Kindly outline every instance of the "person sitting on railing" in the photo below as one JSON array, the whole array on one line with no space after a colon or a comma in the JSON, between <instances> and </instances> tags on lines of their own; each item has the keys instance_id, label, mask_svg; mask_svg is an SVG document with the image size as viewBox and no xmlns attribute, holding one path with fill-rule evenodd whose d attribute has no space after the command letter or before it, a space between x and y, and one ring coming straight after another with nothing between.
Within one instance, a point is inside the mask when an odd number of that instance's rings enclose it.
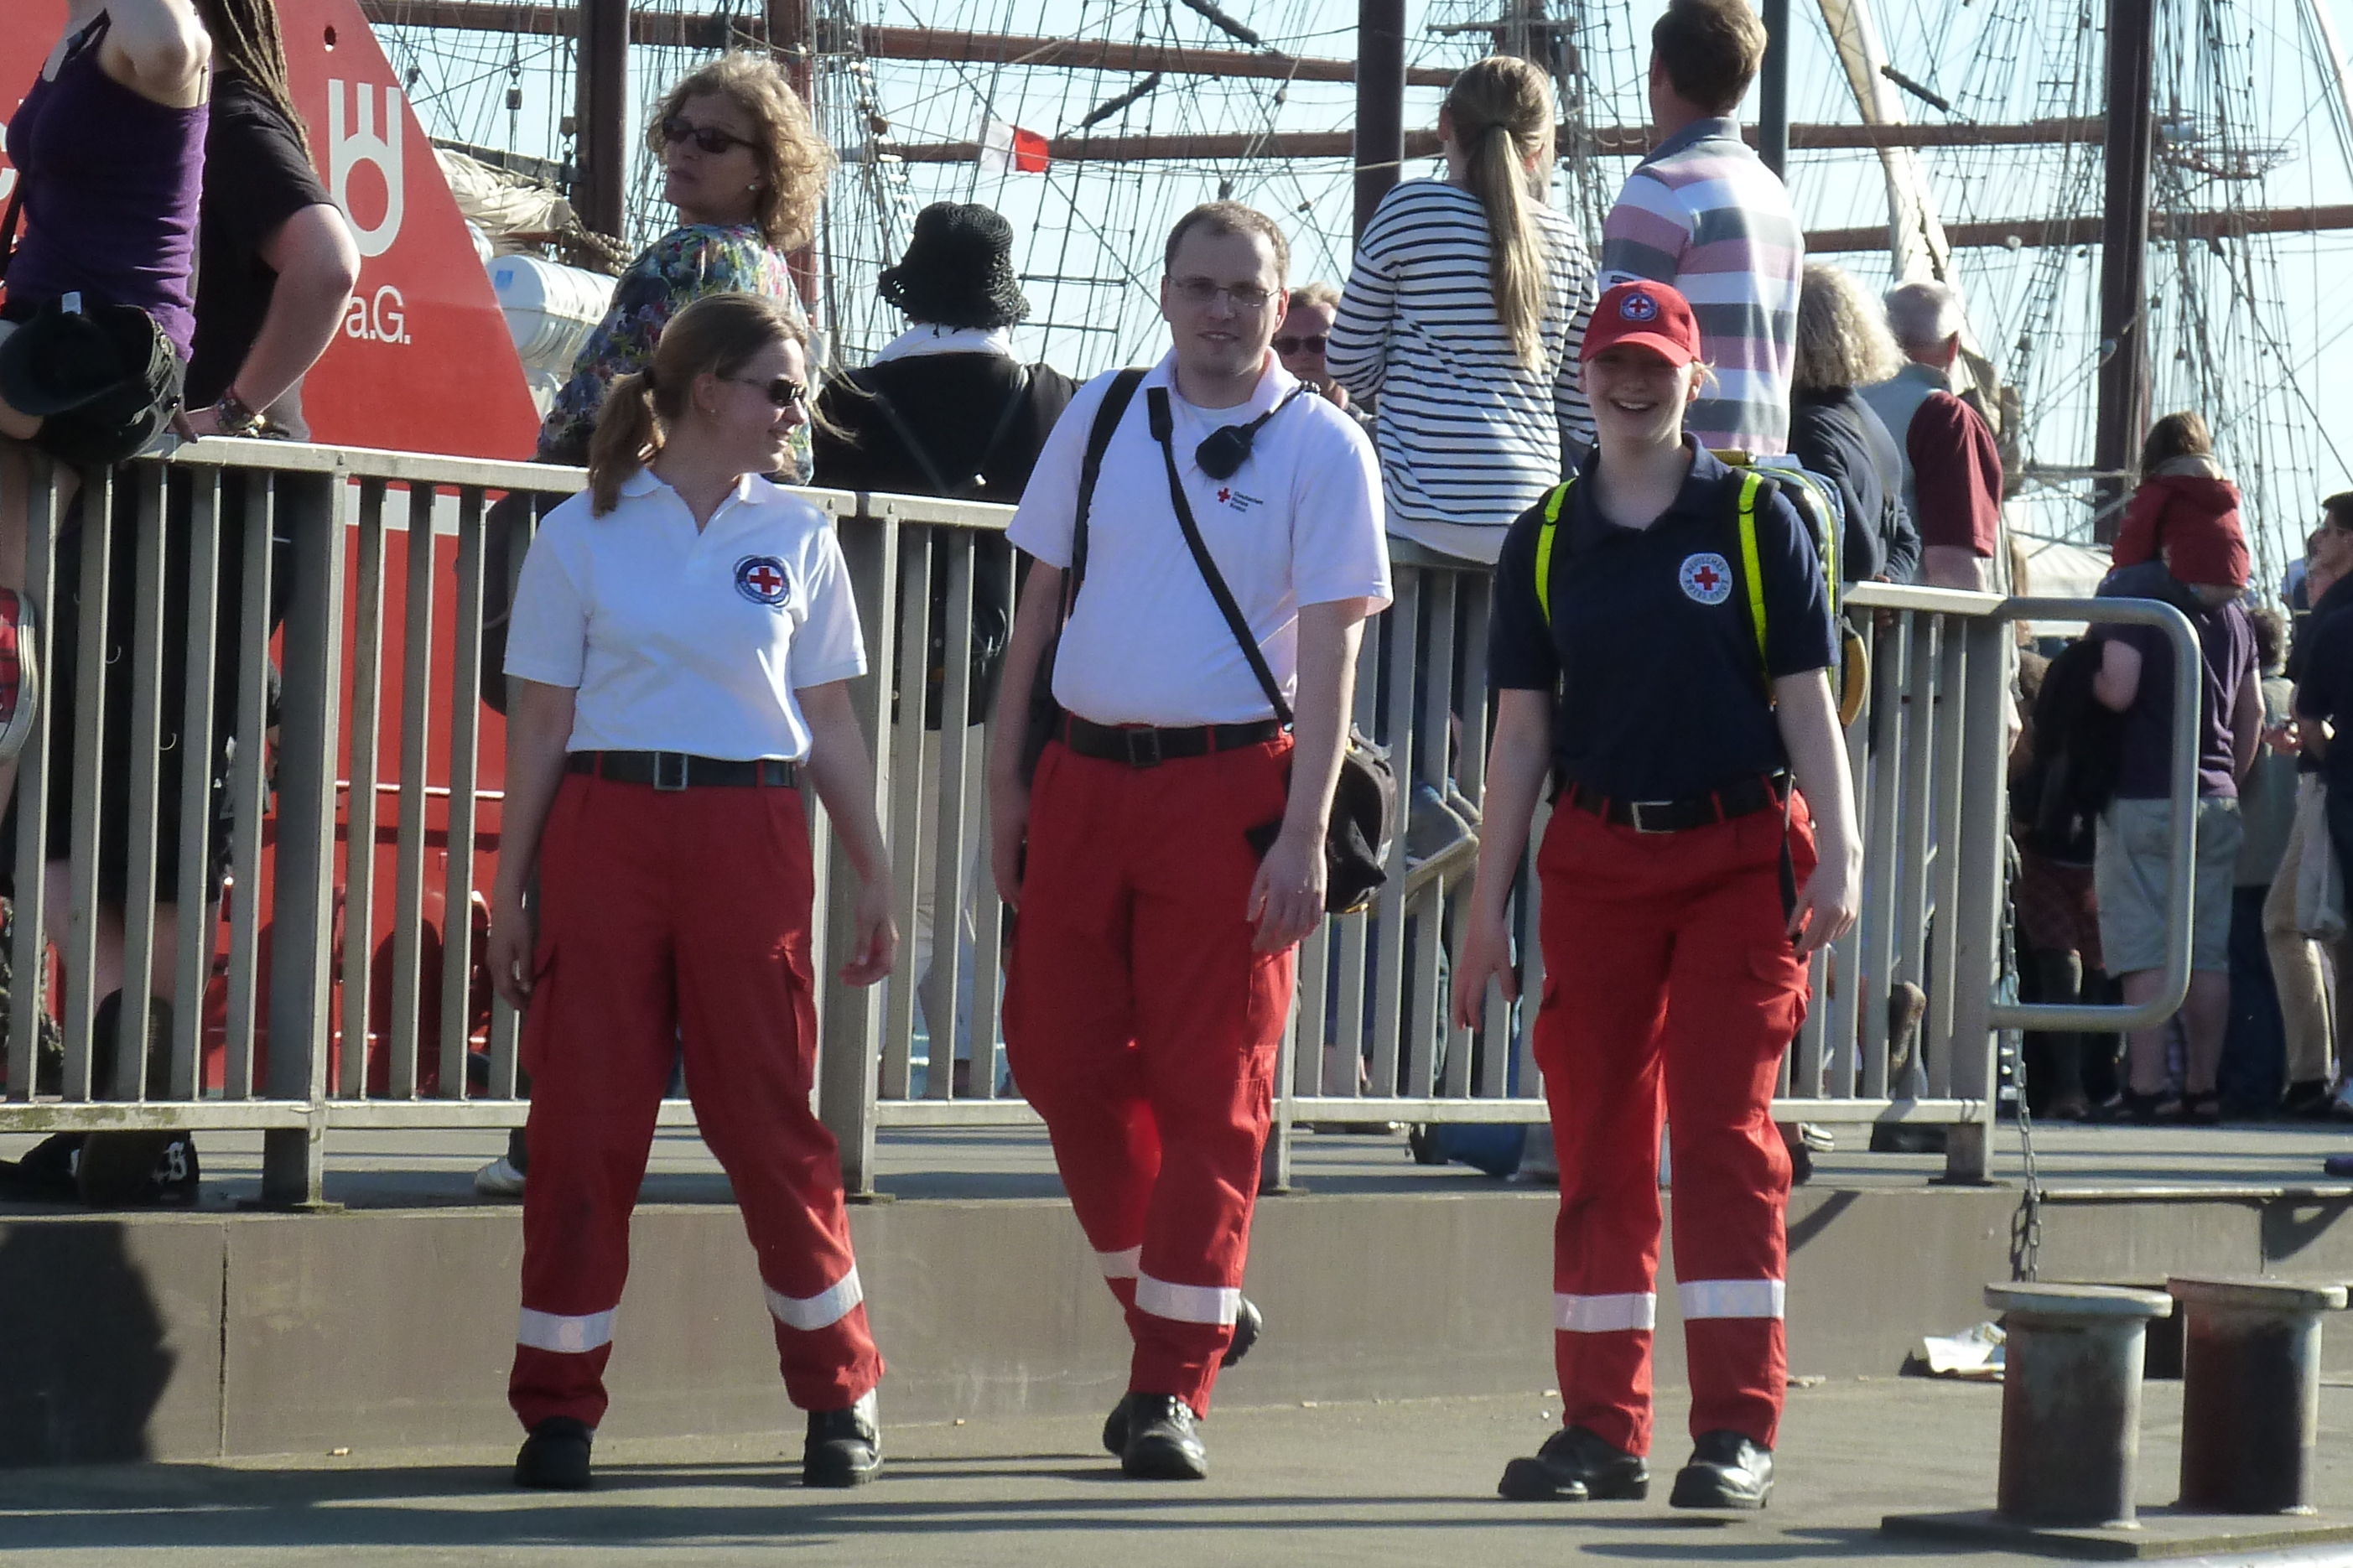
<instances>
[{"instance_id":1,"label":"person sitting on railing","mask_svg":"<svg viewBox=\"0 0 2353 1568\"><path fill-rule=\"evenodd\" d=\"M1683 417L1702 389L1701 340L1690 304L1665 285L1635 281L1604 291L1584 344L1599 441L1577 475L1515 522L1497 570L1489 677L1499 696L1477 877L1456 973L1455 1025L1478 1026L1491 980L1517 999L1507 907L1540 795L1550 783L1555 805L1539 854L1543 979L1533 1044L1549 1102L1561 1186L1553 1270L1563 1430L1503 1474L1504 1497L1578 1500L1647 1496L1662 1113L1672 1144L1675 1258L1693 1397L1694 1451L1670 1498L1672 1507L1761 1509L1769 1496L1786 1379L1783 1304L1790 1157L1769 1116L1782 1058L1807 1014L1809 958L1853 924L1862 869L1852 786L1827 670L1837 654L1827 594L1807 526L1786 498L1722 463L1685 434Z\"/></svg>"},{"instance_id":2,"label":"person sitting on railing","mask_svg":"<svg viewBox=\"0 0 2353 1568\"><path fill-rule=\"evenodd\" d=\"M1012 225L986 205L937 203L921 211L901 263L881 272L877 292L906 314L910 325L863 369L832 380L820 396L811 433L812 484L825 488L1018 504L1043 445L1075 390L1069 377L1043 363L1025 364L1013 349L1012 329L1029 314L1012 260ZM953 916L961 980L955 996L939 994L933 963L936 898L934 817L915 848L916 876L911 965L936 1069L954 1051L955 1092L965 1093L971 1037L971 992L984 835L968 816L967 903ZM1000 531L960 530L970 549L970 679L965 717L975 736L993 706L1015 601L1013 551ZM952 553L957 538L946 529L901 534L908 552L928 542L929 611L920 792L926 802L938 799ZM967 752L976 783L982 750L976 741Z\"/></svg>"},{"instance_id":3,"label":"person sitting on railing","mask_svg":"<svg viewBox=\"0 0 2353 1568\"><path fill-rule=\"evenodd\" d=\"M305 130L291 100L276 10L270 0L195 0L214 48L191 358L187 368L188 425L198 435L303 437L300 382L338 334L359 260L347 224L311 169ZM190 587L195 574L194 476L179 471L167 477L162 573L164 619L158 669L160 744L154 754L156 912L149 1093L164 1094L179 941L211 943L233 826L224 805L242 670L236 654L246 592L247 478L234 468L222 474L216 517L217 579L210 749L192 786L185 704ZM79 505L57 542L50 649L47 843L51 931L58 930L69 904L83 611L77 593L83 554L95 531ZM119 484L107 526L111 556L106 629L102 777L130 776L136 672L133 645L142 590L135 552L154 547L138 484ZM188 1190L198 1168L189 1133L153 1130L58 1135L80 1142L77 1169L86 1198L101 1204ZM111 1064L119 1029L132 829L128 789L101 791L94 973L98 1059ZM193 920L181 921L182 792L208 789L207 828ZM270 627L282 620L282 592L294 579L284 537L272 542ZM14 864L16 816L0 826L0 866Z\"/></svg>"},{"instance_id":4,"label":"person sitting on railing","mask_svg":"<svg viewBox=\"0 0 2353 1568\"><path fill-rule=\"evenodd\" d=\"M17 174L0 222L0 271L8 285L0 314L0 802L13 794L16 757L28 737L30 701L20 701L19 637L30 640L34 607L25 598L31 471L24 443L57 460L53 517L61 515L83 467L109 464L143 447L176 409L195 329L191 288L206 127L210 41L189 0L69 0L62 36L7 127L7 152Z\"/></svg>"},{"instance_id":5,"label":"person sitting on railing","mask_svg":"<svg viewBox=\"0 0 2353 1568\"><path fill-rule=\"evenodd\" d=\"M545 416L537 451L541 460L577 465L585 462L602 403L617 379L649 365L666 324L692 300L718 292L738 291L772 297L798 314L800 294L786 253L808 242L834 157L783 71L764 54L736 50L698 68L671 87L647 127L647 145L664 168L664 198L677 209L680 224L644 249L617 279L607 315L586 341Z\"/></svg>"},{"instance_id":6,"label":"person sitting on railing","mask_svg":"<svg viewBox=\"0 0 2353 1568\"><path fill-rule=\"evenodd\" d=\"M2112 567L2121 568L2155 560L2173 527L2212 528L2225 516L2243 531L2240 512L2241 494L2214 455L2211 435L2203 417L2194 411L2181 411L2158 417L2147 434L2138 466L2140 480L2128 501L2110 550Z\"/></svg>"},{"instance_id":7,"label":"person sitting on railing","mask_svg":"<svg viewBox=\"0 0 2353 1568\"><path fill-rule=\"evenodd\" d=\"M702 1134L731 1180L756 1251L789 1396L808 1414L803 1481L842 1487L871 1479L881 1463L872 1394L884 1368L870 1333L850 1241L836 1140L810 1109L817 1046L810 844L801 780L815 785L853 885L835 891L852 905L842 981L866 986L890 973L897 946L871 761L849 692L867 665L840 542L822 512L769 482L806 411L806 329L774 299L726 293L694 302L670 322L650 367L617 381L599 419L587 489L552 512L533 542L518 587L505 666L512 682L502 847L493 895L488 963L501 995L525 1011L522 1053L533 1074L521 1317L509 1400L530 1434L515 1464L518 1485L567 1489L589 1484L591 1438L607 1405L603 1377L628 1263L628 1232L661 1098L681 1053Z\"/></svg>"},{"instance_id":8,"label":"person sitting on railing","mask_svg":"<svg viewBox=\"0 0 2353 1568\"><path fill-rule=\"evenodd\" d=\"M1381 464L1387 528L1409 545L1396 558L1409 563L1417 547L1433 553L1437 564L1493 564L1509 521L1558 479L1564 460L1591 441L1592 419L1578 381L1577 347L1594 293L1594 268L1576 226L1547 206L1556 119L1549 80L1539 68L1512 56L1490 56L1464 70L1451 87L1438 123L1448 178L1403 182L1386 193L1360 238L1324 354L1331 376L1359 400L1377 402L1375 442Z\"/></svg>"},{"instance_id":9,"label":"person sitting on railing","mask_svg":"<svg viewBox=\"0 0 2353 1568\"><path fill-rule=\"evenodd\" d=\"M1017 616L989 758L993 876L1018 914L1003 1005L1006 1047L1019 1085L1048 1126L1065 1187L1134 1342L1126 1394L1104 1426L1103 1444L1136 1479L1198 1479L1208 1468L1195 1422L1207 1413L1220 1366L1249 1349L1261 1321L1240 1291L1299 942L1324 913L1326 838L1365 619L1390 602L1376 458L1354 421L1282 371L1270 346L1286 314L1287 243L1270 217L1236 203L1194 207L1168 236L1160 300L1174 342L1158 366L1100 377L1082 389L1042 454L1009 538L1033 559ZM1033 680L1051 644L1050 702L1032 703Z\"/></svg>"},{"instance_id":10,"label":"person sitting on railing","mask_svg":"<svg viewBox=\"0 0 2353 1568\"><path fill-rule=\"evenodd\" d=\"M2237 795L2260 744L2264 710L2252 627L2238 597L2250 578L2249 554L2234 512L2171 529L2157 560L2113 572L2100 587L2101 596L2161 598L2185 612L2201 647L2199 668L2178 673L2171 641L2158 626L2096 624L2089 636L2103 650L2094 692L2101 704L2124 715L2116 788L2098 827L2094 879L2105 961L2130 1006L2154 1002L2163 984L2169 908L2173 705L2177 679L2202 681L2198 724L2190 979L2179 1016L2188 1046L2180 1097L2167 1100L2166 1024L2128 1034L2125 1113L2143 1122L2167 1116L2210 1123L2221 1120L2217 1071L2230 1014L2230 945L2233 869L2243 835Z\"/></svg>"}]
</instances>

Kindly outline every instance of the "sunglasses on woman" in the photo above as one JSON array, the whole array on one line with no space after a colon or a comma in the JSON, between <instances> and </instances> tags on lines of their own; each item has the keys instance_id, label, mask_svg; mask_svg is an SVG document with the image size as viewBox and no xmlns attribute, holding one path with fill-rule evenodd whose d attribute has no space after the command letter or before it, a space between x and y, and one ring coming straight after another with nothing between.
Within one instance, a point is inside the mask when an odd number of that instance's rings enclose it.
<instances>
[{"instance_id":1,"label":"sunglasses on woman","mask_svg":"<svg viewBox=\"0 0 2353 1568\"><path fill-rule=\"evenodd\" d=\"M1272 345L1279 354L1291 355L1303 351L1322 354L1326 351L1329 334L1315 334L1305 336L1281 335L1272 339Z\"/></svg>"},{"instance_id":2,"label":"sunglasses on woman","mask_svg":"<svg viewBox=\"0 0 2353 1568\"><path fill-rule=\"evenodd\" d=\"M736 377L726 378L735 383L758 389L772 405L781 409L803 405L808 394L805 383L780 376L767 380Z\"/></svg>"},{"instance_id":3,"label":"sunglasses on woman","mask_svg":"<svg viewBox=\"0 0 2353 1568\"><path fill-rule=\"evenodd\" d=\"M661 131L666 142L672 146L690 140L702 153L716 156L736 146L754 148L756 143L713 127L700 126L680 115L673 115L662 122Z\"/></svg>"}]
</instances>

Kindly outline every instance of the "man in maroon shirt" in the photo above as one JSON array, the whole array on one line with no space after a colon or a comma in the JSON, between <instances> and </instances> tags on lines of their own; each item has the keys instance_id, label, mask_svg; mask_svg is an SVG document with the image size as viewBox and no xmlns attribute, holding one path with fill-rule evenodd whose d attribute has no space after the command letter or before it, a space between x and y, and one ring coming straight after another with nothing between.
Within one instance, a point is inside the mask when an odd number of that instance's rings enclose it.
<instances>
[{"instance_id":1,"label":"man in maroon shirt","mask_svg":"<svg viewBox=\"0 0 2353 1568\"><path fill-rule=\"evenodd\" d=\"M1994 435L1983 416L1953 392L1951 372L1960 354L1962 315L1958 292L1944 283L1924 282L1901 285L1885 298L1889 325L1909 363L1889 381L1858 390L1896 437L1905 455L1905 497L1918 527L1922 547L1921 581L1927 585L1983 591L1995 585L1992 564L2000 544L2001 461Z\"/></svg>"}]
</instances>

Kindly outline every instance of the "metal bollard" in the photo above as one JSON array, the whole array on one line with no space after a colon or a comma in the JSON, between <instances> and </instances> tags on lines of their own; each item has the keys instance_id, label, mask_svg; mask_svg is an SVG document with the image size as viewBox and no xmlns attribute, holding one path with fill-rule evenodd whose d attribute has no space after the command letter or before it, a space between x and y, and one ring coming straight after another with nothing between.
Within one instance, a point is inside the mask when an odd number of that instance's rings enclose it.
<instances>
[{"instance_id":1,"label":"metal bollard","mask_svg":"<svg viewBox=\"0 0 2353 1568\"><path fill-rule=\"evenodd\" d=\"M2310 1478L2317 1435L2321 1313L2346 1307L2347 1287L2253 1279L2171 1278L2167 1287L2184 1310L2184 1397L2179 1506L2184 1509L2231 1514L2311 1513Z\"/></svg>"},{"instance_id":2,"label":"metal bollard","mask_svg":"<svg viewBox=\"0 0 2353 1568\"><path fill-rule=\"evenodd\" d=\"M2117 1287L2037 1283L1986 1286L1985 1302L2004 1314L2007 1331L1998 1513L2010 1521L2043 1526L2132 1526L2136 1518L2134 1489L2146 1325L2150 1319L2170 1315L2174 1301L2164 1293Z\"/></svg>"}]
</instances>

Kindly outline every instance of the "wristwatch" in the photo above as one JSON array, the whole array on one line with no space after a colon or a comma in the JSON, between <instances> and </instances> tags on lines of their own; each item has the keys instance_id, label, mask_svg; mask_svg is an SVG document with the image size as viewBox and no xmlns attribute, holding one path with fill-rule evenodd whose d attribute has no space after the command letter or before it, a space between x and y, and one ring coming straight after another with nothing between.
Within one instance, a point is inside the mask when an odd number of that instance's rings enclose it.
<instances>
[{"instance_id":1,"label":"wristwatch","mask_svg":"<svg viewBox=\"0 0 2353 1568\"><path fill-rule=\"evenodd\" d=\"M259 433L265 422L264 416L248 406L239 396L233 385L224 391L213 407L222 436L247 437Z\"/></svg>"}]
</instances>

